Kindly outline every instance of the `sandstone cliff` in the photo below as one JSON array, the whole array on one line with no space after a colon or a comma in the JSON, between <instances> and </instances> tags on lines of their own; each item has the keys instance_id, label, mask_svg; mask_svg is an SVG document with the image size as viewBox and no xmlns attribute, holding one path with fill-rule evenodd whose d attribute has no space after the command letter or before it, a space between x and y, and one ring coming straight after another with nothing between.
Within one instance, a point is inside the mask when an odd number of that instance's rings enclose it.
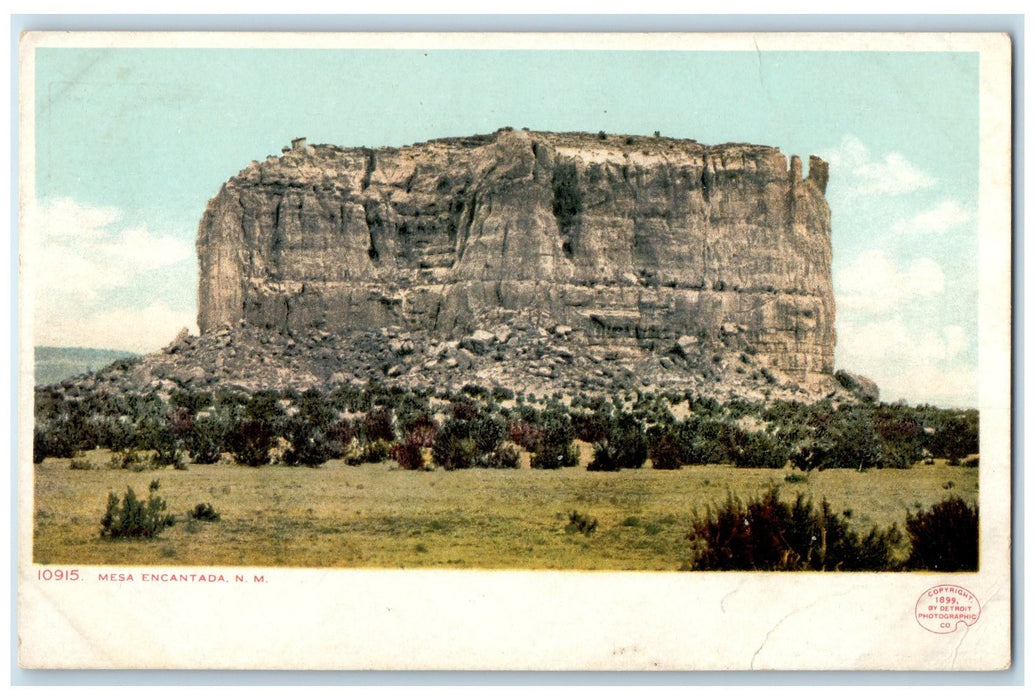
<instances>
[{"instance_id":1,"label":"sandstone cliff","mask_svg":"<svg viewBox=\"0 0 1035 700\"><path fill-rule=\"evenodd\" d=\"M714 349L748 350L754 377L762 367L813 392L833 388L834 308L831 280L830 215L824 196L828 164L812 156L806 178L799 157L788 159L775 148L742 144L706 146L690 140L572 133L541 133L504 129L490 135L434 141L402 148L347 148L299 143L280 156L253 163L228 181L209 203L200 224L197 244L200 266L199 324L204 337L222 329L246 327L288 335L382 333L432 344L466 342L500 336L499 328L557 329L571 347L638 360L661 357L693 373L703 364L727 362Z\"/></svg>"}]
</instances>

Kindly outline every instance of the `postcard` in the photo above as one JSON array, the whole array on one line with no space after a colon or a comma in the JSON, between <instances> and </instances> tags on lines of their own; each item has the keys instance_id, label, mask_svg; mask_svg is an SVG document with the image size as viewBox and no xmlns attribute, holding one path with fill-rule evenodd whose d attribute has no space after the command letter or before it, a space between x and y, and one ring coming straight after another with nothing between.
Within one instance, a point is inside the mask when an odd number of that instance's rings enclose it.
<instances>
[{"instance_id":1,"label":"postcard","mask_svg":"<svg viewBox=\"0 0 1035 700\"><path fill-rule=\"evenodd\" d=\"M396 34L27 32L20 39L18 290L18 662L29 669L564 670L1001 670L1011 667L1011 43L1005 34Z\"/></svg>"}]
</instances>

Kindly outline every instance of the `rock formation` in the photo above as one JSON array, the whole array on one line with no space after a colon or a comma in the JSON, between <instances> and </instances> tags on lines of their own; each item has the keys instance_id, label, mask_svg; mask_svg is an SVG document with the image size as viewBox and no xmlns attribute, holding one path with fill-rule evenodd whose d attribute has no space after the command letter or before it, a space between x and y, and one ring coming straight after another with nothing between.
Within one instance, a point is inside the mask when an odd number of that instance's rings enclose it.
<instances>
[{"instance_id":1,"label":"rock formation","mask_svg":"<svg viewBox=\"0 0 1035 700\"><path fill-rule=\"evenodd\" d=\"M752 361L809 390L833 388L834 308L831 280L830 215L824 196L828 164L812 156L806 178L799 157L786 158L776 148L742 144L706 146L691 140L574 133L543 133L503 129L491 135L434 141L401 148L345 148L296 142L280 156L253 163L228 181L209 203L200 223L197 244L200 266L199 325L204 335L239 325L290 335L372 333L391 328L429 342L461 341L476 356L500 326L560 329L573 346L634 359L710 357L715 346L749 351Z\"/></svg>"},{"instance_id":2,"label":"rock formation","mask_svg":"<svg viewBox=\"0 0 1035 700\"><path fill-rule=\"evenodd\" d=\"M824 198L828 164L812 156L804 178L801 160L770 147L739 144L706 146L687 139L501 130L495 134L381 149L308 146L299 138L280 156L253 163L225 184L204 211L198 233L200 338L183 332L163 351L61 385L67 393L188 389L330 388L339 384L371 381L456 390L467 384L505 387L539 396L642 390L688 392L721 399L875 400L877 388L860 377L839 383L833 376L834 329L829 210Z\"/></svg>"}]
</instances>

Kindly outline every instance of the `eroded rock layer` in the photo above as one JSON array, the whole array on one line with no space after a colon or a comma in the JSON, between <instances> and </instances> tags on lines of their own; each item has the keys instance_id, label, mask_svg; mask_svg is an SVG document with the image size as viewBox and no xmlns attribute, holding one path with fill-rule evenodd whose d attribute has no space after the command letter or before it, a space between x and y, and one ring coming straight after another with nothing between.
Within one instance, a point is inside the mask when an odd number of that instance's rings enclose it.
<instances>
[{"instance_id":1,"label":"eroded rock layer","mask_svg":"<svg viewBox=\"0 0 1035 700\"><path fill-rule=\"evenodd\" d=\"M253 163L228 181L209 203L199 227L197 246L200 264L199 324L203 335L242 325L285 334L344 333L392 328L431 339L460 341L481 330L516 324L548 329L563 326L565 337L578 346L643 355L695 357L712 345L749 350L752 360L809 389L824 390L833 385L834 307L831 280L830 213L824 199L828 164L813 156L805 178L799 157L788 159L775 148L741 144L706 146L692 140L504 130L489 135L436 141L400 148L346 148L298 143L281 156Z\"/></svg>"}]
</instances>

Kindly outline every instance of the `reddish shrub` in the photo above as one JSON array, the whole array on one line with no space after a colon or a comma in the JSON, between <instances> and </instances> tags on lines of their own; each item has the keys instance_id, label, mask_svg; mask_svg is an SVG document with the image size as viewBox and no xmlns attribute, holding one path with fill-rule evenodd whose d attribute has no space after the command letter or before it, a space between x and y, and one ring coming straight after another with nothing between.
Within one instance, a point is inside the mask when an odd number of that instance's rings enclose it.
<instances>
[{"instance_id":1,"label":"reddish shrub","mask_svg":"<svg viewBox=\"0 0 1035 700\"><path fill-rule=\"evenodd\" d=\"M509 424L509 433L511 441L527 450L532 450L534 445L538 442L541 437L543 432L541 428L523 421L517 421Z\"/></svg>"},{"instance_id":2,"label":"reddish shrub","mask_svg":"<svg viewBox=\"0 0 1035 700\"><path fill-rule=\"evenodd\" d=\"M419 445L408 440L406 442L393 445L390 452L390 456L397 462L402 469L409 470L423 470L425 466L423 455Z\"/></svg>"}]
</instances>

